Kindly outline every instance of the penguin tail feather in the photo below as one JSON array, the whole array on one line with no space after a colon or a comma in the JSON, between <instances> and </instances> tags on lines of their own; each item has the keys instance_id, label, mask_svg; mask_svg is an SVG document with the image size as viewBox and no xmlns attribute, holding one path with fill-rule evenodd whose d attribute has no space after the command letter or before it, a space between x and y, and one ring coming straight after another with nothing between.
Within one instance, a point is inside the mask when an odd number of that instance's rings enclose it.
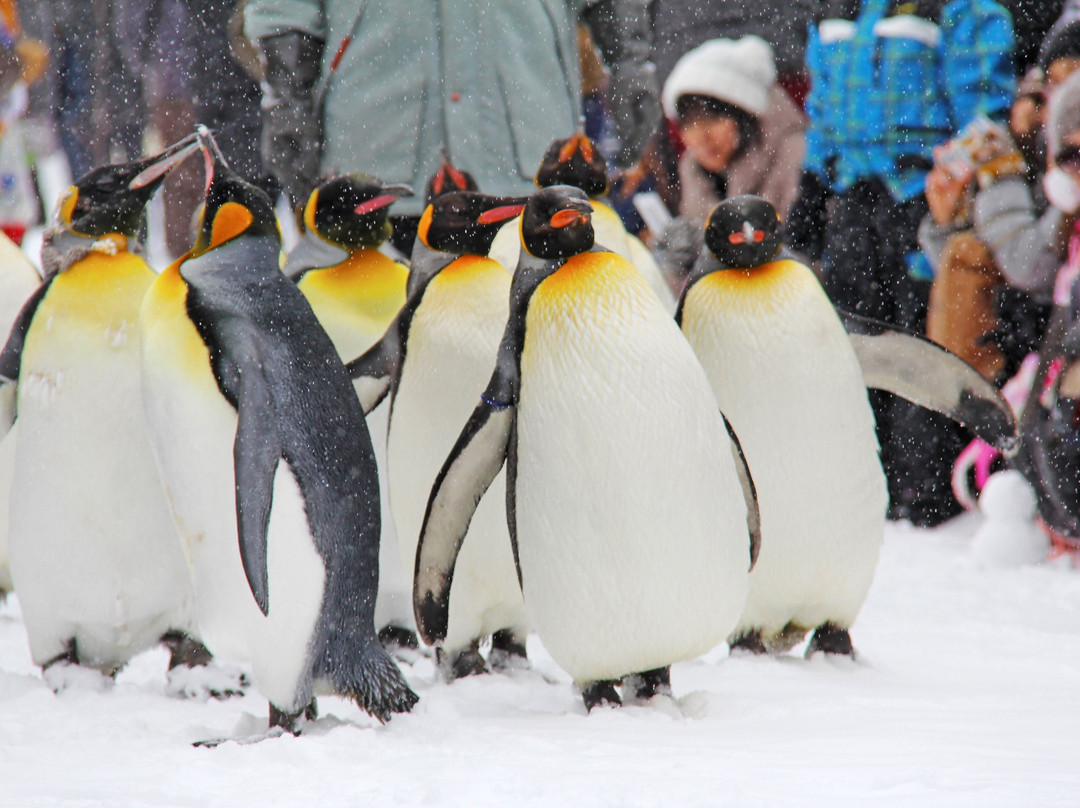
<instances>
[{"instance_id":1,"label":"penguin tail feather","mask_svg":"<svg viewBox=\"0 0 1080 808\"><path fill-rule=\"evenodd\" d=\"M361 654L361 658L344 677L345 681L336 682L339 693L351 698L364 710L383 723L389 721L393 713L408 713L419 699L409 686L397 665L378 643L369 643Z\"/></svg>"}]
</instances>

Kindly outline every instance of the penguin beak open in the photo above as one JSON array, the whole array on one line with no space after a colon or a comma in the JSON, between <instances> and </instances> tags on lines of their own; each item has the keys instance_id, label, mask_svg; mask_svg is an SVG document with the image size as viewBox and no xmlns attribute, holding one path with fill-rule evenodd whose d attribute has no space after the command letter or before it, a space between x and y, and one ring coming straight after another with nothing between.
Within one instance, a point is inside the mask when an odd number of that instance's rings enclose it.
<instances>
[{"instance_id":1,"label":"penguin beak open","mask_svg":"<svg viewBox=\"0 0 1080 808\"><path fill-rule=\"evenodd\" d=\"M488 225L495 224L507 221L517 216L523 212L525 206L522 202L521 204L504 205L486 210L481 213L477 219L477 223L484 225Z\"/></svg>"},{"instance_id":2,"label":"penguin beak open","mask_svg":"<svg viewBox=\"0 0 1080 808\"><path fill-rule=\"evenodd\" d=\"M213 181L215 166L219 164L223 166L228 165L215 140L210 129L204 125L200 124L196 131L197 142L203 152L206 171L206 190L208 191Z\"/></svg>"},{"instance_id":3,"label":"penguin beak open","mask_svg":"<svg viewBox=\"0 0 1080 808\"><path fill-rule=\"evenodd\" d=\"M408 185L401 184L399 185L389 185L382 188L382 193L356 206L354 214L362 216L388 206L402 197L409 197L414 195L413 190Z\"/></svg>"},{"instance_id":4,"label":"penguin beak open","mask_svg":"<svg viewBox=\"0 0 1080 808\"><path fill-rule=\"evenodd\" d=\"M557 229L579 223L588 223L591 215L590 212L572 208L559 210L551 216L549 222L550 226Z\"/></svg>"},{"instance_id":5,"label":"penguin beak open","mask_svg":"<svg viewBox=\"0 0 1080 808\"><path fill-rule=\"evenodd\" d=\"M577 132L563 145L559 152L558 159L560 163L568 163L575 153L580 151L585 161L591 163L594 157L592 144L588 137L581 132Z\"/></svg>"},{"instance_id":6,"label":"penguin beak open","mask_svg":"<svg viewBox=\"0 0 1080 808\"><path fill-rule=\"evenodd\" d=\"M147 161L145 167L129 181L128 186L129 190L139 190L155 184L163 180L165 176L200 148L196 135L192 134L169 147L157 156Z\"/></svg>"}]
</instances>

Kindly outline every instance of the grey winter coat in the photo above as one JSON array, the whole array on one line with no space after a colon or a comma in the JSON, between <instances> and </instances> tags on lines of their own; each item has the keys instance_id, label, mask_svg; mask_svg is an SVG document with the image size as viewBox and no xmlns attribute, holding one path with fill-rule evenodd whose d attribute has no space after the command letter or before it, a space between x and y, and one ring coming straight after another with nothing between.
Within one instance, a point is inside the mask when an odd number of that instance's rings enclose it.
<instances>
[{"instance_id":1,"label":"grey winter coat","mask_svg":"<svg viewBox=\"0 0 1080 808\"><path fill-rule=\"evenodd\" d=\"M454 165L473 174L485 193L522 194L533 190L532 178L550 141L573 133L579 121L580 93L576 44L576 19L582 0L507 0L495 3L464 0L248 0L244 31L254 40L288 31L301 31L324 41L320 86L324 132L322 172L367 171L388 182L406 182L419 191L438 167L440 147L446 146ZM396 214L419 214L423 206L422 195L394 204Z\"/></svg>"}]
</instances>

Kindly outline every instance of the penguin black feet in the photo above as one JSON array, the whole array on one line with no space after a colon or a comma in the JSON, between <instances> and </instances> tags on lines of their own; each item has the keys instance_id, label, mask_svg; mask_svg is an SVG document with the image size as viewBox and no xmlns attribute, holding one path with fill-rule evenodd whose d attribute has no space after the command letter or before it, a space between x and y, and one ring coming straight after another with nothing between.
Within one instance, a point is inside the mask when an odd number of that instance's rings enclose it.
<instances>
[{"instance_id":1,"label":"penguin black feet","mask_svg":"<svg viewBox=\"0 0 1080 808\"><path fill-rule=\"evenodd\" d=\"M308 721L315 721L318 715L317 700L314 698L302 709L294 713L287 713L280 710L272 703L269 704L269 729L280 727L294 736L299 735L304 724Z\"/></svg>"},{"instance_id":2,"label":"penguin black feet","mask_svg":"<svg viewBox=\"0 0 1080 808\"><path fill-rule=\"evenodd\" d=\"M809 659L814 653L821 652L833 655L844 655L855 659L855 653L848 630L827 622L816 629L806 650L805 656Z\"/></svg>"},{"instance_id":3,"label":"penguin black feet","mask_svg":"<svg viewBox=\"0 0 1080 808\"><path fill-rule=\"evenodd\" d=\"M173 630L162 635L160 642L168 648L170 652L169 671L186 664L187 667L204 666L210 663L213 658L209 650L200 642L184 632L177 630Z\"/></svg>"},{"instance_id":4,"label":"penguin black feet","mask_svg":"<svg viewBox=\"0 0 1080 808\"><path fill-rule=\"evenodd\" d=\"M436 649L436 656L437 664L446 681L450 682L469 676L487 674L489 670L485 661L479 651L479 642L476 641L459 652L451 654L440 648Z\"/></svg>"},{"instance_id":5,"label":"penguin black feet","mask_svg":"<svg viewBox=\"0 0 1080 808\"><path fill-rule=\"evenodd\" d=\"M84 690L103 691L111 687L120 666L94 667L86 667L81 663L75 638L71 638L64 644L62 652L41 665L43 681L57 694L72 687Z\"/></svg>"},{"instance_id":6,"label":"penguin black feet","mask_svg":"<svg viewBox=\"0 0 1080 808\"><path fill-rule=\"evenodd\" d=\"M492 648L488 658L488 662L493 670L504 672L524 669L529 667L525 641L510 629L504 629L493 633L492 638Z\"/></svg>"},{"instance_id":7,"label":"penguin black feet","mask_svg":"<svg viewBox=\"0 0 1080 808\"><path fill-rule=\"evenodd\" d=\"M626 676L623 682L624 693L629 701L642 702L648 701L656 696L672 697L672 692L670 676L670 667L664 667Z\"/></svg>"},{"instance_id":8,"label":"penguin black feet","mask_svg":"<svg viewBox=\"0 0 1080 808\"><path fill-rule=\"evenodd\" d=\"M595 707L610 706L618 707L622 705L622 700L616 688L617 682L612 680L595 681L581 687L582 695L587 712L591 712Z\"/></svg>"},{"instance_id":9,"label":"penguin black feet","mask_svg":"<svg viewBox=\"0 0 1080 808\"><path fill-rule=\"evenodd\" d=\"M380 630L377 636L380 643L387 652L393 654L399 650L407 650L414 651L419 650L419 642L415 632L402 626L392 625L387 625Z\"/></svg>"},{"instance_id":10,"label":"penguin black feet","mask_svg":"<svg viewBox=\"0 0 1080 808\"><path fill-rule=\"evenodd\" d=\"M736 637L729 642L730 651L732 654L739 653L743 653L757 655L764 655L768 654L768 650L762 638L761 630L751 630Z\"/></svg>"}]
</instances>

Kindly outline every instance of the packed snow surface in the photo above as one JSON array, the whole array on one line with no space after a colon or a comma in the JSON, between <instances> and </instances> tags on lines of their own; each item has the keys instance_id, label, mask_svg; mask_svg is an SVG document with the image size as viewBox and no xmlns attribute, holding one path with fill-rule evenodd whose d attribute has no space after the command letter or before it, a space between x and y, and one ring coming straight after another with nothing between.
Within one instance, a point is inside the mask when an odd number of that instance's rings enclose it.
<instances>
[{"instance_id":1,"label":"packed snow surface","mask_svg":"<svg viewBox=\"0 0 1080 808\"><path fill-rule=\"evenodd\" d=\"M299 737L283 736L248 745L229 743L210 749L190 745L202 739L257 735L266 728L266 702L255 692L223 703L167 697L165 651L138 656L108 688L73 676L56 696L30 661L16 598L0 608L0 806L318 806L413 805L436 806L996 806L1076 806L1080 799L1080 573L1065 559L1034 566L986 567L970 548L980 517L969 515L933 532L891 526L868 601L853 631L859 661L789 656L777 658L730 657L725 646L673 670L674 699L587 714L567 678L531 637L532 670L442 684L428 656L403 669L422 699L413 713L381 726L343 699L320 698L322 716Z\"/></svg>"}]
</instances>

